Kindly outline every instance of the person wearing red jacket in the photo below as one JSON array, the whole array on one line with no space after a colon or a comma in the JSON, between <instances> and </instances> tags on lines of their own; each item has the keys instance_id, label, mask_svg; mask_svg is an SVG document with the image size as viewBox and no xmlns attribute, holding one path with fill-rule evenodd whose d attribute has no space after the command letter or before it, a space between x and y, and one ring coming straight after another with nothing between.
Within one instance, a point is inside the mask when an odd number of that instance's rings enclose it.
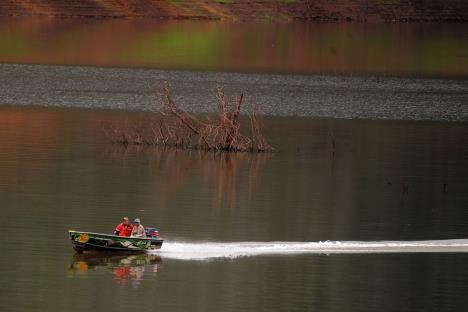
<instances>
[{"instance_id":1,"label":"person wearing red jacket","mask_svg":"<svg viewBox=\"0 0 468 312\"><path fill-rule=\"evenodd\" d=\"M124 217L122 220L122 223L118 224L115 230L114 235L121 236L127 236L127 237L131 236L132 231L133 229L133 225L129 223L129 221L128 217Z\"/></svg>"}]
</instances>

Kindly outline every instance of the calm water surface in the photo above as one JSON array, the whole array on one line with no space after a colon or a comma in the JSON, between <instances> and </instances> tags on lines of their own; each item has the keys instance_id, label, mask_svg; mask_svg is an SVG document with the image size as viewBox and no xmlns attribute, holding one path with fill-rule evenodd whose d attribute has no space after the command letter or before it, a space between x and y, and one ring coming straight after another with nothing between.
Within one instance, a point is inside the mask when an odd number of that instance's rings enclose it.
<instances>
[{"instance_id":1,"label":"calm water surface","mask_svg":"<svg viewBox=\"0 0 468 312\"><path fill-rule=\"evenodd\" d=\"M340 23L229 23L198 21L175 21L95 19L56 19L27 17L29 18L0 19L0 62L18 63L63 64L136 67L197 69L202 70L289 72L324 74L368 75L395 76L468 77L468 35L465 24L404 24Z\"/></svg>"},{"instance_id":2,"label":"calm water surface","mask_svg":"<svg viewBox=\"0 0 468 312\"><path fill-rule=\"evenodd\" d=\"M101 129L107 122L139 121L144 113L117 111L0 106L0 214L6 225L0 243L4 251L0 258L2 282L0 288L1 311L81 311L85 309L123 311L130 309L177 311L312 311L465 311L468 303L468 253L314 254L247 255L238 249L250 242L288 242L406 240L468 238L468 127L466 123L345 120L275 117L265 118L266 135L279 152L271 155L236 155L177 152L148 148L123 148L109 144ZM67 238L67 229L110 233L123 215L142 218L144 225L157 225L166 240L166 257L164 247L158 255L131 257L76 257ZM202 257L216 246L226 246L221 257ZM333 157L331 134L337 139Z\"/></svg>"},{"instance_id":3,"label":"calm water surface","mask_svg":"<svg viewBox=\"0 0 468 312\"><path fill-rule=\"evenodd\" d=\"M436 248L428 253L413 253L428 242L422 242L401 251L387 241L434 241L459 239L468 244L468 99L467 34L460 25L286 24L231 24L190 21L173 22L20 18L0 20L0 216L5 225L0 240L0 311L127 311L131 309L181 311L466 311L468 287L468 254L465 249ZM229 94L243 91L262 108L267 139L279 152L265 155L230 155L110 145L101 128L109 123L139 123L154 103L155 93L167 81L173 84L176 99L181 106L195 112L211 112L215 87L224 86ZM161 251L149 256L75 256L67 237L68 229L110 233L123 216L142 218L143 224L157 226L166 240ZM381 241L394 253L356 253L356 244L366 250L370 241ZM110 68L75 66L21 65L16 63L106 66ZM177 71L177 68L217 72ZM310 243L331 240L339 243Z\"/></svg>"}]
</instances>

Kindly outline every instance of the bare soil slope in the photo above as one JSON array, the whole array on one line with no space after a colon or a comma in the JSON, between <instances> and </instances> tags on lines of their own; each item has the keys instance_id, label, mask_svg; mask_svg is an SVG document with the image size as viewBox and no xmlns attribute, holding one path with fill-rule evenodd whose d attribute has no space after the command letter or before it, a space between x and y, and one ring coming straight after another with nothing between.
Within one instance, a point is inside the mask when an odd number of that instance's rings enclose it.
<instances>
[{"instance_id":1,"label":"bare soil slope","mask_svg":"<svg viewBox=\"0 0 468 312\"><path fill-rule=\"evenodd\" d=\"M212 19L235 20L280 20L301 19L342 21L340 20L401 22L422 21L468 21L468 1L463 0L309 0L196 0L0 0L0 16L35 16L78 17L101 18L108 17L121 18L140 17L182 19Z\"/></svg>"}]
</instances>

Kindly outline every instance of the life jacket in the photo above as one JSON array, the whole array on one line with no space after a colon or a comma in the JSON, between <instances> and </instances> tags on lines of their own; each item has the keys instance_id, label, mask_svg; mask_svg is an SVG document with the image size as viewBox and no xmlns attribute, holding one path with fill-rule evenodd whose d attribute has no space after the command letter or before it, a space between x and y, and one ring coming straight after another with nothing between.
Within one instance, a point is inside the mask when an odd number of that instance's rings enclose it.
<instances>
[{"instance_id":1,"label":"life jacket","mask_svg":"<svg viewBox=\"0 0 468 312\"><path fill-rule=\"evenodd\" d=\"M131 236L132 231L133 227L131 224L125 225L122 223L121 223L116 227L115 231L119 233L117 234L120 236Z\"/></svg>"}]
</instances>

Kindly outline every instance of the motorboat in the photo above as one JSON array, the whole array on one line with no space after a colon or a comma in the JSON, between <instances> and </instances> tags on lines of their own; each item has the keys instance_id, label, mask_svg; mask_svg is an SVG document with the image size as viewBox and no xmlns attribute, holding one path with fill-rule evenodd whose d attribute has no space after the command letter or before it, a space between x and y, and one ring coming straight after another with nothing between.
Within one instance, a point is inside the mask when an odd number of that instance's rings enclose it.
<instances>
[{"instance_id":1,"label":"motorboat","mask_svg":"<svg viewBox=\"0 0 468 312\"><path fill-rule=\"evenodd\" d=\"M154 228L146 228L145 231L147 237L129 237L89 232L85 232L70 230L69 233L69 238L72 242L74 250L79 253L94 251L123 252L141 253L153 250L160 249L164 240L160 239L158 230Z\"/></svg>"}]
</instances>

